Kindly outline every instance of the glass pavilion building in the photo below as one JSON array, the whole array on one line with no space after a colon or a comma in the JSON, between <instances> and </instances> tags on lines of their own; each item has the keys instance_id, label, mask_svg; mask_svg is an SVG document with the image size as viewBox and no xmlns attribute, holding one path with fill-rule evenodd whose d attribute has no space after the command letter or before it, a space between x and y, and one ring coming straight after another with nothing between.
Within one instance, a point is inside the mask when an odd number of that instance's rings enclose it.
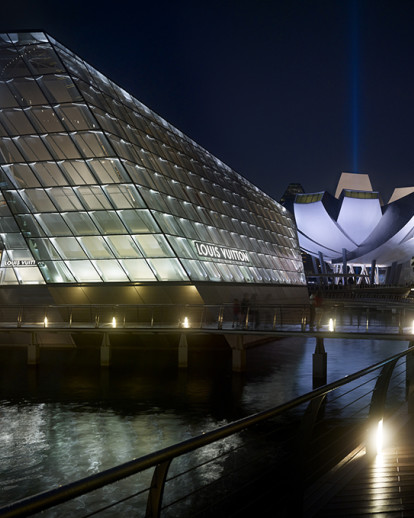
<instances>
[{"instance_id":1,"label":"glass pavilion building","mask_svg":"<svg viewBox=\"0 0 414 518\"><path fill-rule=\"evenodd\" d=\"M36 288L50 294L55 301L68 302L74 299L104 302L99 287L111 288L111 302L227 302L247 291L269 301L303 298L305 279L294 219L287 210L47 34L40 32L0 34L0 283L3 295ZM133 289L133 298L125 291ZM81 287L83 295L73 290Z\"/></svg>"}]
</instances>

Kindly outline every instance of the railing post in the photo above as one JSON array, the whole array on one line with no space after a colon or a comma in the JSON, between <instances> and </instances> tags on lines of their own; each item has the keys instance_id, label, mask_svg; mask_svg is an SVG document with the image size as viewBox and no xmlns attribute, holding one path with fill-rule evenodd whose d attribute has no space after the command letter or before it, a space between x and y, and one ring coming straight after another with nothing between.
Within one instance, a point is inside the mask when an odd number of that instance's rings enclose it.
<instances>
[{"instance_id":1,"label":"railing post","mask_svg":"<svg viewBox=\"0 0 414 518\"><path fill-rule=\"evenodd\" d=\"M170 464L171 464L171 459L156 466L154 471L148 496L146 513L144 518L158 518L160 517L162 501L166 478Z\"/></svg>"},{"instance_id":2,"label":"railing post","mask_svg":"<svg viewBox=\"0 0 414 518\"><path fill-rule=\"evenodd\" d=\"M414 413L414 352L409 352L406 357L406 397L408 409L408 413L410 414ZM414 347L414 340L409 343L409 348Z\"/></svg>"},{"instance_id":3,"label":"railing post","mask_svg":"<svg viewBox=\"0 0 414 518\"><path fill-rule=\"evenodd\" d=\"M323 338L317 337L315 351L313 355L313 389L326 384L327 380L327 354L324 347L324 343Z\"/></svg>"}]
</instances>

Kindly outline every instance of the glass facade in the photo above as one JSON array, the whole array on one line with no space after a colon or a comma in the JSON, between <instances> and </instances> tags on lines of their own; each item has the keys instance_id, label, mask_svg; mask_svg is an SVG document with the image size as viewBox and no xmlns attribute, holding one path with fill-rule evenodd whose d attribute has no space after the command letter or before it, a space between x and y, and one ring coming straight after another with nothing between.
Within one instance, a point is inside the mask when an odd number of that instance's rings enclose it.
<instances>
[{"instance_id":1,"label":"glass facade","mask_svg":"<svg viewBox=\"0 0 414 518\"><path fill-rule=\"evenodd\" d=\"M305 285L305 280L295 225L291 214L261 191L51 37L43 33L0 34L0 284L30 284L183 281L188 282L224 282Z\"/></svg>"}]
</instances>

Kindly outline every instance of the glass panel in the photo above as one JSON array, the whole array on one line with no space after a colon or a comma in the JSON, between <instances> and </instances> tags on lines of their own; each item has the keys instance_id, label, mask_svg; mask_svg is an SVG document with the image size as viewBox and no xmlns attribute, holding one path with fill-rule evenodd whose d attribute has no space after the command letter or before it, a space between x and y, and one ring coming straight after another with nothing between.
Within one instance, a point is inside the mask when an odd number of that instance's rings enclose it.
<instances>
[{"instance_id":1,"label":"glass panel","mask_svg":"<svg viewBox=\"0 0 414 518\"><path fill-rule=\"evenodd\" d=\"M106 241L108 242L112 249L116 257L121 258L132 258L143 257L130 235L117 235L115 236L109 236L105 237Z\"/></svg>"},{"instance_id":2,"label":"glass panel","mask_svg":"<svg viewBox=\"0 0 414 518\"><path fill-rule=\"evenodd\" d=\"M58 210L63 212L67 211L71 211L84 210L84 208L71 187L55 187L46 189L48 194L58 209Z\"/></svg>"},{"instance_id":3,"label":"glass panel","mask_svg":"<svg viewBox=\"0 0 414 518\"><path fill-rule=\"evenodd\" d=\"M159 231L158 226L152 216L148 210L122 210L124 211L119 211L119 215L130 233L140 233L155 232Z\"/></svg>"},{"instance_id":4,"label":"glass panel","mask_svg":"<svg viewBox=\"0 0 414 518\"><path fill-rule=\"evenodd\" d=\"M20 33L9 33L11 40L16 44L29 44L43 42L47 42L47 38L43 32L22 32Z\"/></svg>"},{"instance_id":5,"label":"glass panel","mask_svg":"<svg viewBox=\"0 0 414 518\"><path fill-rule=\"evenodd\" d=\"M33 169L40 181L44 186L61 185L67 185L68 183L62 172L55 162L44 162L42 163L34 163L30 164L31 168Z\"/></svg>"},{"instance_id":6,"label":"glass panel","mask_svg":"<svg viewBox=\"0 0 414 518\"><path fill-rule=\"evenodd\" d=\"M27 214L23 214L21 215L16 215L16 219L19 226L21 230L26 237L40 237L45 235L41 225L39 225L35 218L31 215Z\"/></svg>"},{"instance_id":7,"label":"glass panel","mask_svg":"<svg viewBox=\"0 0 414 518\"><path fill-rule=\"evenodd\" d=\"M18 284L18 282L15 274L13 269L11 268L1 268L0 271L0 285Z\"/></svg>"},{"instance_id":8,"label":"glass panel","mask_svg":"<svg viewBox=\"0 0 414 518\"><path fill-rule=\"evenodd\" d=\"M71 232L60 214L36 214L35 216L38 221L40 225L44 230L48 236L53 236L60 235L64 236L71 235Z\"/></svg>"},{"instance_id":9,"label":"glass panel","mask_svg":"<svg viewBox=\"0 0 414 518\"><path fill-rule=\"evenodd\" d=\"M109 201L100 187L96 186L86 186L84 187L75 187L76 192L81 200L85 208L89 210L111 209L113 208Z\"/></svg>"},{"instance_id":10,"label":"glass panel","mask_svg":"<svg viewBox=\"0 0 414 518\"><path fill-rule=\"evenodd\" d=\"M38 265L47 283L70 283L75 282L75 279L67 267L64 262L58 261L47 261L39 263Z\"/></svg>"},{"instance_id":11,"label":"glass panel","mask_svg":"<svg viewBox=\"0 0 414 518\"><path fill-rule=\"evenodd\" d=\"M102 280L90 261L85 261L82 260L78 261L67 261L66 264L78 282L102 282Z\"/></svg>"},{"instance_id":12,"label":"glass panel","mask_svg":"<svg viewBox=\"0 0 414 518\"><path fill-rule=\"evenodd\" d=\"M89 236L87 237L79 237L78 239L82 246L86 251L89 257L93 259L104 259L113 258L114 256L110 248L102 236Z\"/></svg>"},{"instance_id":13,"label":"glass panel","mask_svg":"<svg viewBox=\"0 0 414 518\"><path fill-rule=\"evenodd\" d=\"M0 121L10 135L15 135L32 134L36 132L34 128L26 116L25 111L18 109L12 109L8 110L2 109L4 110L0 110Z\"/></svg>"},{"instance_id":14,"label":"glass panel","mask_svg":"<svg viewBox=\"0 0 414 518\"><path fill-rule=\"evenodd\" d=\"M179 222L180 226L182 230L181 234L187 237L187 238L196 239L200 239L200 236L196 228L195 223L192 222L188 220L181 218L180 217Z\"/></svg>"},{"instance_id":15,"label":"glass panel","mask_svg":"<svg viewBox=\"0 0 414 518\"><path fill-rule=\"evenodd\" d=\"M5 233L15 232L20 231L14 218L10 216L1 216L0 219L0 232Z\"/></svg>"},{"instance_id":16,"label":"glass panel","mask_svg":"<svg viewBox=\"0 0 414 518\"><path fill-rule=\"evenodd\" d=\"M126 270L131 281L152 281L157 280L153 272L144 259L125 259L120 261L124 269Z\"/></svg>"},{"instance_id":17,"label":"glass panel","mask_svg":"<svg viewBox=\"0 0 414 518\"><path fill-rule=\"evenodd\" d=\"M217 281L215 282L221 281L221 276L215 265L211 262L203 261L202 264L205 270L207 271L208 275L210 281Z\"/></svg>"},{"instance_id":18,"label":"glass panel","mask_svg":"<svg viewBox=\"0 0 414 518\"><path fill-rule=\"evenodd\" d=\"M156 188L155 184L153 180L145 168L138 165L132 164L127 161L123 161L123 162L128 173L133 181L140 186L151 188Z\"/></svg>"},{"instance_id":19,"label":"glass panel","mask_svg":"<svg viewBox=\"0 0 414 518\"><path fill-rule=\"evenodd\" d=\"M25 161L23 157L18 150L13 141L9 138L2 138L0 141L0 162L2 163L21 162Z\"/></svg>"},{"instance_id":20,"label":"glass panel","mask_svg":"<svg viewBox=\"0 0 414 518\"><path fill-rule=\"evenodd\" d=\"M145 207L144 201L142 199L134 185L120 184L122 185L114 185L102 186L106 194L110 199L115 208L121 209L130 208L141 208Z\"/></svg>"},{"instance_id":21,"label":"glass panel","mask_svg":"<svg viewBox=\"0 0 414 518\"><path fill-rule=\"evenodd\" d=\"M21 196L32 212L49 212L56 211L55 207L43 189L27 189L21 191Z\"/></svg>"},{"instance_id":22,"label":"glass panel","mask_svg":"<svg viewBox=\"0 0 414 518\"><path fill-rule=\"evenodd\" d=\"M10 233L12 234L7 234L3 236L2 237L3 245L4 243L6 249L27 249L27 245L26 242L23 237L20 233Z\"/></svg>"},{"instance_id":23,"label":"glass panel","mask_svg":"<svg viewBox=\"0 0 414 518\"><path fill-rule=\"evenodd\" d=\"M26 64L33 74L37 75L63 72L64 70L57 56L54 52L50 45L38 45L27 47L22 51Z\"/></svg>"},{"instance_id":24,"label":"glass panel","mask_svg":"<svg viewBox=\"0 0 414 518\"><path fill-rule=\"evenodd\" d=\"M156 212L154 215L159 225L164 233L176 235L183 235L183 232L175 217L168 214L164 214Z\"/></svg>"},{"instance_id":25,"label":"glass panel","mask_svg":"<svg viewBox=\"0 0 414 518\"><path fill-rule=\"evenodd\" d=\"M194 260L182 259L182 262L185 269L191 280L205 281L208 280L208 276L205 270L202 265L203 263L199 261Z\"/></svg>"},{"instance_id":26,"label":"glass panel","mask_svg":"<svg viewBox=\"0 0 414 518\"><path fill-rule=\"evenodd\" d=\"M88 164L95 174L101 183L108 183L129 182L130 180L123 167L120 161L114 158L108 159L93 159L87 160Z\"/></svg>"},{"instance_id":27,"label":"glass panel","mask_svg":"<svg viewBox=\"0 0 414 518\"><path fill-rule=\"evenodd\" d=\"M174 253L164 236L159 234L158 235L154 235L137 235L133 237L140 247L143 252L144 256L151 257L174 257Z\"/></svg>"},{"instance_id":28,"label":"glass panel","mask_svg":"<svg viewBox=\"0 0 414 518\"><path fill-rule=\"evenodd\" d=\"M115 260L99 260L95 261L92 261L98 271L105 282L117 282L128 281L128 278L125 272L121 267L119 263Z\"/></svg>"},{"instance_id":29,"label":"glass panel","mask_svg":"<svg viewBox=\"0 0 414 518\"><path fill-rule=\"evenodd\" d=\"M103 157L113 155L113 153L106 138L102 133L96 132L83 132L81 133L71 133L71 136L78 146L82 153L85 158L92 157Z\"/></svg>"},{"instance_id":30,"label":"glass panel","mask_svg":"<svg viewBox=\"0 0 414 518\"><path fill-rule=\"evenodd\" d=\"M16 138L15 142L20 149L22 153L25 157L27 161L43 161L50 160L52 157L43 143L39 136L22 136Z\"/></svg>"},{"instance_id":31,"label":"glass panel","mask_svg":"<svg viewBox=\"0 0 414 518\"><path fill-rule=\"evenodd\" d=\"M94 177L84 161L63 161L58 163L59 165L67 176L71 184L75 185L92 184L97 183Z\"/></svg>"},{"instance_id":32,"label":"glass panel","mask_svg":"<svg viewBox=\"0 0 414 518\"><path fill-rule=\"evenodd\" d=\"M54 110L50 107L46 106L40 107L34 107L30 109L26 110L26 114L31 120L33 124L39 132L43 133L56 132L60 132L64 130L64 128Z\"/></svg>"},{"instance_id":33,"label":"glass panel","mask_svg":"<svg viewBox=\"0 0 414 518\"><path fill-rule=\"evenodd\" d=\"M21 56L15 48L11 47L7 48L2 48L0 56L0 65L1 75L2 79L8 79L14 77L21 76L30 75L30 71L28 69Z\"/></svg>"},{"instance_id":34,"label":"glass panel","mask_svg":"<svg viewBox=\"0 0 414 518\"><path fill-rule=\"evenodd\" d=\"M1 168L6 172L8 178L12 181L15 186L19 188L34 187L39 187L40 185L39 181L36 178L28 165L24 164L13 164L11 165L5 165Z\"/></svg>"},{"instance_id":35,"label":"glass panel","mask_svg":"<svg viewBox=\"0 0 414 518\"><path fill-rule=\"evenodd\" d=\"M79 130L98 129L97 123L91 112L87 106L82 104L71 104L69 105L62 105L55 108L62 122L69 131Z\"/></svg>"},{"instance_id":36,"label":"glass panel","mask_svg":"<svg viewBox=\"0 0 414 518\"><path fill-rule=\"evenodd\" d=\"M169 236L169 241L175 252L177 256L195 259L198 257L194 252L190 244L186 238L173 236Z\"/></svg>"},{"instance_id":37,"label":"glass panel","mask_svg":"<svg viewBox=\"0 0 414 518\"><path fill-rule=\"evenodd\" d=\"M115 211L97 211L90 214L92 218L102 234L113 234L126 233L126 229L117 215Z\"/></svg>"},{"instance_id":38,"label":"glass panel","mask_svg":"<svg viewBox=\"0 0 414 518\"><path fill-rule=\"evenodd\" d=\"M188 280L188 276L177 259L153 259L149 261L149 262L156 273L158 279L164 281L177 281Z\"/></svg>"},{"instance_id":39,"label":"glass panel","mask_svg":"<svg viewBox=\"0 0 414 518\"><path fill-rule=\"evenodd\" d=\"M15 96L12 93L8 87L5 83L0 83L0 92L1 106L4 108L11 107L15 107L19 106Z\"/></svg>"},{"instance_id":40,"label":"glass panel","mask_svg":"<svg viewBox=\"0 0 414 518\"><path fill-rule=\"evenodd\" d=\"M60 259L60 257L56 250L51 243L49 239L29 239L28 241L29 247L32 253L36 260L51 260Z\"/></svg>"},{"instance_id":41,"label":"glass panel","mask_svg":"<svg viewBox=\"0 0 414 518\"><path fill-rule=\"evenodd\" d=\"M99 233L96 227L89 216L86 212L70 212L64 214L65 220L75 235L86 235L97 234Z\"/></svg>"},{"instance_id":42,"label":"glass panel","mask_svg":"<svg viewBox=\"0 0 414 518\"><path fill-rule=\"evenodd\" d=\"M73 237L62 237L60 238L52 238L51 241L60 254L63 259L86 259L87 257L85 253L79 244L77 240Z\"/></svg>"},{"instance_id":43,"label":"glass panel","mask_svg":"<svg viewBox=\"0 0 414 518\"><path fill-rule=\"evenodd\" d=\"M28 207L24 204L22 199L20 195L19 195L17 191L4 191L3 194L6 201L10 210L13 214L20 213L28 213L29 211Z\"/></svg>"},{"instance_id":44,"label":"glass panel","mask_svg":"<svg viewBox=\"0 0 414 518\"><path fill-rule=\"evenodd\" d=\"M27 78L16 79L9 83L9 87L12 91L20 105L23 106L40 105L47 104L47 100L43 94L36 81L32 78L29 77Z\"/></svg>"},{"instance_id":45,"label":"glass panel","mask_svg":"<svg viewBox=\"0 0 414 518\"><path fill-rule=\"evenodd\" d=\"M60 103L81 101L82 99L75 85L69 77L64 75L48 75L38 78L39 83L47 96L51 103Z\"/></svg>"},{"instance_id":46,"label":"glass panel","mask_svg":"<svg viewBox=\"0 0 414 518\"><path fill-rule=\"evenodd\" d=\"M68 159L73 159L81 157L80 153L75 146L69 135L65 134L49 134L41 137L45 142L57 160Z\"/></svg>"},{"instance_id":47,"label":"glass panel","mask_svg":"<svg viewBox=\"0 0 414 518\"><path fill-rule=\"evenodd\" d=\"M44 284L44 280L38 268L36 267L20 267L15 269L15 273L20 283L25 284Z\"/></svg>"},{"instance_id":48,"label":"glass panel","mask_svg":"<svg viewBox=\"0 0 414 518\"><path fill-rule=\"evenodd\" d=\"M11 41L7 34L0 34L0 47L9 46L10 46L12 42Z\"/></svg>"}]
</instances>

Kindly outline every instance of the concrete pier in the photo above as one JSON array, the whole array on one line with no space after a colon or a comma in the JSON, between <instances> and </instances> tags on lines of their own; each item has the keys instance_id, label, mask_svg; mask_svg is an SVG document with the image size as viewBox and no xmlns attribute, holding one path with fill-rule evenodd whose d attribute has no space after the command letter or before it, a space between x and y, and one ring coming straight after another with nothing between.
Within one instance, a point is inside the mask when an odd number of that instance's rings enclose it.
<instances>
[{"instance_id":1,"label":"concrete pier","mask_svg":"<svg viewBox=\"0 0 414 518\"><path fill-rule=\"evenodd\" d=\"M101 367L109 367L111 362L111 357L110 338L108 332L103 335L102 343L100 349L100 363Z\"/></svg>"},{"instance_id":2,"label":"concrete pier","mask_svg":"<svg viewBox=\"0 0 414 518\"><path fill-rule=\"evenodd\" d=\"M187 368L188 366L188 347L187 338L185 334L181 334L180 336L178 350L178 367L181 368Z\"/></svg>"},{"instance_id":3,"label":"concrete pier","mask_svg":"<svg viewBox=\"0 0 414 518\"><path fill-rule=\"evenodd\" d=\"M313 355L313 389L326 384L327 380L327 354L324 347L324 343L323 338L318 337L316 340L316 344L315 351Z\"/></svg>"},{"instance_id":4,"label":"concrete pier","mask_svg":"<svg viewBox=\"0 0 414 518\"><path fill-rule=\"evenodd\" d=\"M37 333L32 331L31 336L31 342L27 347L27 364L30 365L38 365L39 361L40 353L40 348Z\"/></svg>"}]
</instances>

